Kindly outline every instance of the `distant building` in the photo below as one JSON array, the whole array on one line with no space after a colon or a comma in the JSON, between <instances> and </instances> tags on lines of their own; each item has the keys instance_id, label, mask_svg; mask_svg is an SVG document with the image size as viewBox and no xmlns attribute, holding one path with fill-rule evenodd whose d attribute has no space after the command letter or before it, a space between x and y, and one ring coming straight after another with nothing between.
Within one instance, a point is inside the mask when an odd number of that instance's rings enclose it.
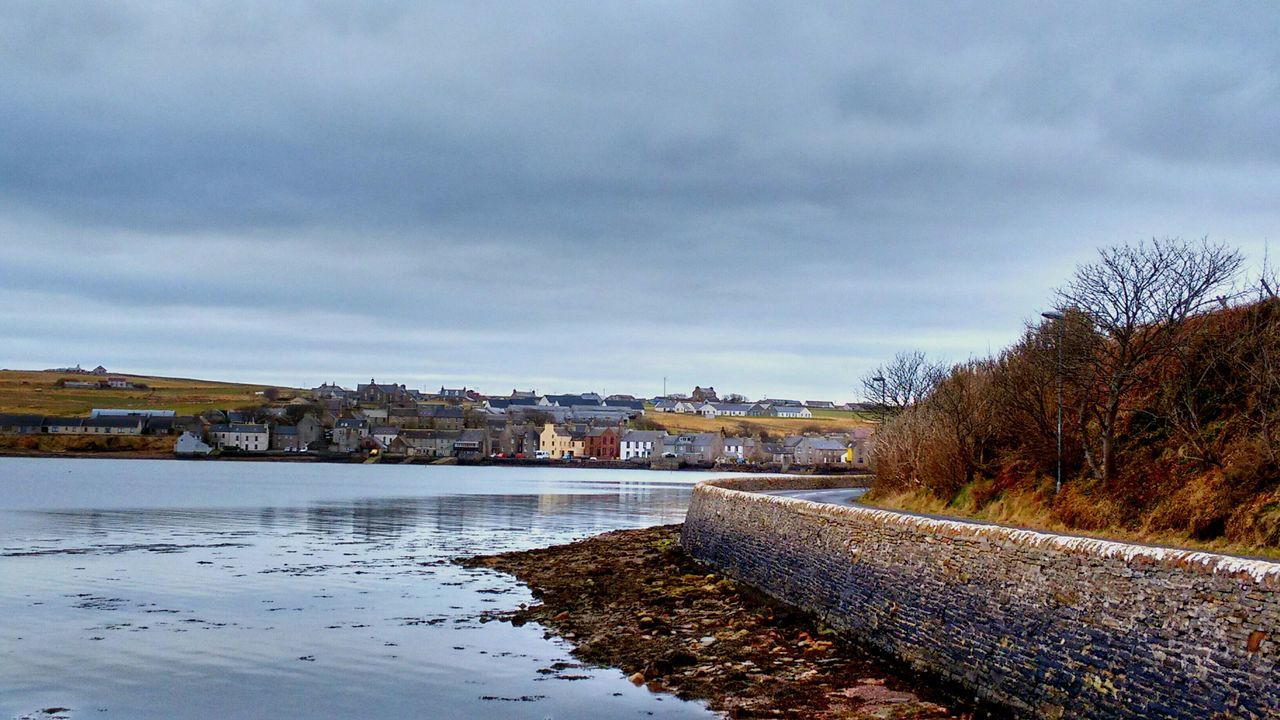
<instances>
[{"instance_id":1,"label":"distant building","mask_svg":"<svg viewBox=\"0 0 1280 720\"><path fill-rule=\"evenodd\" d=\"M719 398L714 387L703 388L697 385L690 394L690 399L696 402L718 402Z\"/></svg>"},{"instance_id":2,"label":"distant building","mask_svg":"<svg viewBox=\"0 0 1280 720\"><path fill-rule=\"evenodd\" d=\"M106 409L96 408L91 410L90 417L94 418L105 416L138 416L150 418L151 417L175 417L176 411L168 409Z\"/></svg>"},{"instance_id":3,"label":"distant building","mask_svg":"<svg viewBox=\"0 0 1280 720\"><path fill-rule=\"evenodd\" d=\"M413 429L406 429L401 432L392 446L391 450L403 452L408 455L435 458L452 457L454 453L455 443L460 433L433 430Z\"/></svg>"},{"instance_id":4,"label":"distant building","mask_svg":"<svg viewBox=\"0 0 1280 720\"><path fill-rule=\"evenodd\" d=\"M332 432L332 449L336 452L349 453L360 449L362 442L369 437L370 426L364 418L341 418L335 422Z\"/></svg>"},{"instance_id":5,"label":"distant building","mask_svg":"<svg viewBox=\"0 0 1280 720\"><path fill-rule=\"evenodd\" d=\"M384 448L390 447L401 431L399 427L392 425L373 426L370 431L370 435Z\"/></svg>"},{"instance_id":6,"label":"distant building","mask_svg":"<svg viewBox=\"0 0 1280 720\"><path fill-rule=\"evenodd\" d=\"M270 432L268 426L259 424L243 423L229 423L210 426L209 432L210 441L215 448L222 449L234 449L247 452L266 452L270 447Z\"/></svg>"},{"instance_id":7,"label":"distant building","mask_svg":"<svg viewBox=\"0 0 1280 720\"><path fill-rule=\"evenodd\" d=\"M213 448L207 444L197 435L191 432L183 432L178 438L175 443L174 452L179 455L206 455L210 453Z\"/></svg>"},{"instance_id":8,"label":"distant building","mask_svg":"<svg viewBox=\"0 0 1280 720\"><path fill-rule=\"evenodd\" d=\"M587 457L592 457L602 460L614 460L620 457L619 443L620 439L617 431L609 426L605 428L593 428L587 431L584 446L584 450Z\"/></svg>"},{"instance_id":9,"label":"distant building","mask_svg":"<svg viewBox=\"0 0 1280 720\"><path fill-rule=\"evenodd\" d=\"M845 462L849 443L826 437L805 437L796 445L794 453L795 463L803 465L817 465L836 464Z\"/></svg>"},{"instance_id":10,"label":"distant building","mask_svg":"<svg viewBox=\"0 0 1280 720\"><path fill-rule=\"evenodd\" d=\"M460 459L468 460L486 457L489 453L489 436L487 431L483 429L468 429L462 431L454 441L454 454Z\"/></svg>"},{"instance_id":11,"label":"distant building","mask_svg":"<svg viewBox=\"0 0 1280 720\"><path fill-rule=\"evenodd\" d=\"M644 431L633 430L624 432L620 439L619 456L621 460L647 459L661 454L663 440L668 434L664 431Z\"/></svg>"},{"instance_id":12,"label":"distant building","mask_svg":"<svg viewBox=\"0 0 1280 720\"><path fill-rule=\"evenodd\" d=\"M802 405L772 405L772 416L782 418L813 418L812 411Z\"/></svg>"},{"instance_id":13,"label":"distant building","mask_svg":"<svg viewBox=\"0 0 1280 720\"><path fill-rule=\"evenodd\" d=\"M39 415L23 414L0 414L0 434L38 434L43 432L44 424L44 417Z\"/></svg>"}]
</instances>

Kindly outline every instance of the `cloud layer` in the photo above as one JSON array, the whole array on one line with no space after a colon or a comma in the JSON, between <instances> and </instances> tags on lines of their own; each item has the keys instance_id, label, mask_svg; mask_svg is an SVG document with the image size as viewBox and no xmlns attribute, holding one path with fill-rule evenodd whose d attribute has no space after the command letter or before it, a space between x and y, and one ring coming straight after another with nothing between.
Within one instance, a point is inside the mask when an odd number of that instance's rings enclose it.
<instances>
[{"instance_id":1,"label":"cloud layer","mask_svg":"<svg viewBox=\"0 0 1280 720\"><path fill-rule=\"evenodd\" d=\"M1154 236L1210 236L1242 246L1257 261L1280 216L1280 43L1280 10L1264 2L1223 12L1200 4L1075 4L1060 8L949 3L796 6L778 3L441 3L212 3L160 8L151 3L63 4L13 2L0 12L0 363L13 368L99 362L113 369L298 384L380 378L414 383L647 393L701 383L732 391L849 399L861 372L905 346L957 360L1002 346L1049 301L1050 291L1099 246Z\"/></svg>"}]
</instances>

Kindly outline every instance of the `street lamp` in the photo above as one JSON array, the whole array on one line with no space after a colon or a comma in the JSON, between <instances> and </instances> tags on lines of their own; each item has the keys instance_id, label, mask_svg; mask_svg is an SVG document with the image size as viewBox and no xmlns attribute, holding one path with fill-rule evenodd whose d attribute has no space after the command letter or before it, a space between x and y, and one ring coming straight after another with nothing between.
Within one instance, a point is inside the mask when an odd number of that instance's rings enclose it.
<instances>
[{"instance_id":1,"label":"street lamp","mask_svg":"<svg viewBox=\"0 0 1280 720\"><path fill-rule=\"evenodd\" d=\"M881 418L880 420L882 425L887 415L887 403L886 380L881 374L871 378L872 382L880 383L881 387L881 408L880 412Z\"/></svg>"},{"instance_id":2,"label":"street lamp","mask_svg":"<svg viewBox=\"0 0 1280 720\"><path fill-rule=\"evenodd\" d=\"M1048 311L1041 313L1042 317L1056 323L1058 332L1055 344L1057 352L1057 366L1056 370L1057 390L1057 429L1056 433L1057 465L1055 495L1060 493L1062 485L1062 439L1063 395L1063 365L1062 354L1063 322L1065 315L1059 311Z\"/></svg>"}]
</instances>

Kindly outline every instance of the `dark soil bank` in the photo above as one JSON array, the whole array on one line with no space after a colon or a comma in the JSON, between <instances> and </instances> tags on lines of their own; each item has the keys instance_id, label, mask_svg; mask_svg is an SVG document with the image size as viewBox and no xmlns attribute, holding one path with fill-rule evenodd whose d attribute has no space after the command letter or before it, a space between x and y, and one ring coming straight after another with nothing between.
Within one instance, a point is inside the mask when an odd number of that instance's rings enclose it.
<instances>
[{"instance_id":1,"label":"dark soil bank","mask_svg":"<svg viewBox=\"0 0 1280 720\"><path fill-rule=\"evenodd\" d=\"M536 622L577 645L575 655L594 664L620 667L635 682L688 699L701 699L730 717L881 718L967 718L991 716L987 711L976 712L919 678L835 636L813 618L778 603L745 586L715 574L682 552L678 544L679 524L639 530L616 531L568 545L468 559L465 565L506 571L527 584L542 603L500 616L513 623Z\"/></svg>"}]
</instances>

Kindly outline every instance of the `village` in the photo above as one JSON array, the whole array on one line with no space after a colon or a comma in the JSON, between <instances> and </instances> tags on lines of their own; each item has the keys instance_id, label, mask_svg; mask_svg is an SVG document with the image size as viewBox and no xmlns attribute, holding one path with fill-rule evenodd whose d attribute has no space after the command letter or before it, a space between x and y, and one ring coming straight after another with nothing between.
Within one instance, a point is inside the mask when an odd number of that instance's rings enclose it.
<instances>
[{"instance_id":1,"label":"village","mask_svg":"<svg viewBox=\"0 0 1280 720\"><path fill-rule=\"evenodd\" d=\"M866 469L869 458L870 426L851 422L839 430L802 423L816 412L858 412L867 408L829 402L768 398L749 403L742 395L719 396L713 387L695 387L690 393L641 398L630 395L552 394L515 390L501 396L485 395L471 389L442 387L430 393L372 379L351 389L329 382L307 390L263 389L258 405L180 415L174 408L93 408L87 417L13 413L0 415L0 436L174 437L173 454L184 457L231 457L428 462L529 462L616 463L661 469L757 466L763 469L817 468ZM65 368L72 376L56 381L61 388L130 390L146 386L128 377L111 376L100 366L93 371ZM725 419L725 427L707 431L664 428L681 415L693 419ZM791 419L795 433L750 424L750 418Z\"/></svg>"}]
</instances>

